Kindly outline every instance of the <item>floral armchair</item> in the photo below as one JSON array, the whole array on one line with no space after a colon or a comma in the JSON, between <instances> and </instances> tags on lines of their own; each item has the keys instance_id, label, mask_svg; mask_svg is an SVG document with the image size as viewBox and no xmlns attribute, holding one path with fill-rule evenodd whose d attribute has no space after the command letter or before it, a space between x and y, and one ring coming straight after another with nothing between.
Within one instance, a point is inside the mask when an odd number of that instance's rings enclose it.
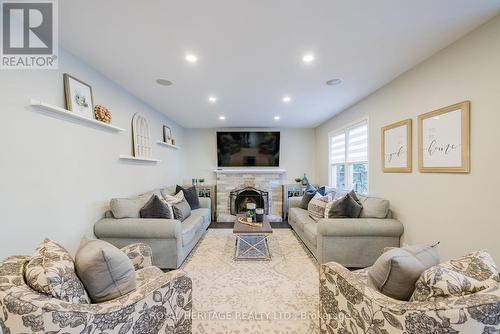
<instances>
[{"instance_id":1,"label":"floral armchair","mask_svg":"<svg viewBox=\"0 0 500 334\"><path fill-rule=\"evenodd\" d=\"M111 301L95 304L70 303L32 290L25 282L24 274L25 266L30 257L24 256L12 256L0 263L0 334L28 333L67 333L88 334L92 333L121 334L129 333L140 334L167 333L191 333L192 280L180 271L164 273L158 268L151 266L151 249L145 244L133 244L122 249L132 261L136 270L137 289L126 295Z\"/></svg>"},{"instance_id":2,"label":"floral armchair","mask_svg":"<svg viewBox=\"0 0 500 334\"><path fill-rule=\"evenodd\" d=\"M367 274L366 270L351 272L339 264L332 262L320 266L320 333L416 333L420 334L431 333L479 333L487 334L500 333L500 288L499 284L473 294L459 297L451 297L443 300L422 302L408 302L392 299L371 288L367 284Z\"/></svg>"}]
</instances>

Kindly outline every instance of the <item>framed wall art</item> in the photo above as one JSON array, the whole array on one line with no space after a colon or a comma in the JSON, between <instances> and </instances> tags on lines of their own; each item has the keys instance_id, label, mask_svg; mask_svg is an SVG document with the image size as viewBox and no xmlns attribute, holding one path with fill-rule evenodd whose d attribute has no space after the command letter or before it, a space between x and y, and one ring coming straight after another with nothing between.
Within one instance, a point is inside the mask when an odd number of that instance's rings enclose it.
<instances>
[{"instance_id":1,"label":"framed wall art","mask_svg":"<svg viewBox=\"0 0 500 334\"><path fill-rule=\"evenodd\" d=\"M65 93L66 109L71 111L78 115L86 117L92 119L94 118L93 109L93 99L92 90L91 86L76 78L66 73L65 72L63 76L64 80L64 87Z\"/></svg>"},{"instance_id":2,"label":"framed wall art","mask_svg":"<svg viewBox=\"0 0 500 334\"><path fill-rule=\"evenodd\" d=\"M410 173L412 170L412 119L408 119L382 127L381 133L382 153L382 168L383 172Z\"/></svg>"},{"instance_id":3,"label":"framed wall art","mask_svg":"<svg viewBox=\"0 0 500 334\"><path fill-rule=\"evenodd\" d=\"M465 101L427 113L418 116L419 128L419 172L467 173L470 172L470 101Z\"/></svg>"}]
</instances>

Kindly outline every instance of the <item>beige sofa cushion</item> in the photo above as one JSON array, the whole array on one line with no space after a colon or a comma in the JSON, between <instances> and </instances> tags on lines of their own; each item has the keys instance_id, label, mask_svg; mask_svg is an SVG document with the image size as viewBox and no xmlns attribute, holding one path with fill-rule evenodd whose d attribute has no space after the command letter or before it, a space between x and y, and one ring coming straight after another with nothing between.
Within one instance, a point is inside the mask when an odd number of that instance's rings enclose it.
<instances>
[{"instance_id":1,"label":"beige sofa cushion","mask_svg":"<svg viewBox=\"0 0 500 334\"><path fill-rule=\"evenodd\" d=\"M71 303L75 303L90 304L90 299L82 283L76 274L73 259L66 249L55 242L48 239L45 239L36 250L33 256L26 265L25 272L25 278L27 285L36 291L59 299Z\"/></svg>"},{"instance_id":2,"label":"beige sofa cushion","mask_svg":"<svg viewBox=\"0 0 500 334\"><path fill-rule=\"evenodd\" d=\"M370 197L357 194L359 201L363 207L360 214L359 218L377 218L382 219L387 217L389 210L390 203L388 200L375 197Z\"/></svg>"},{"instance_id":3,"label":"beige sofa cushion","mask_svg":"<svg viewBox=\"0 0 500 334\"><path fill-rule=\"evenodd\" d=\"M84 237L76 254L75 261L76 270L92 300L97 303L112 300L124 295L136 289L136 276L133 264L126 254L116 247L107 242L100 240L92 240Z\"/></svg>"},{"instance_id":4,"label":"beige sofa cushion","mask_svg":"<svg viewBox=\"0 0 500 334\"><path fill-rule=\"evenodd\" d=\"M415 284L423 272L429 268L439 263L439 257L437 247L438 243L430 245L417 245L391 249L380 256L368 272L368 284L382 293L392 298L400 300L409 300L414 290Z\"/></svg>"},{"instance_id":5,"label":"beige sofa cushion","mask_svg":"<svg viewBox=\"0 0 500 334\"><path fill-rule=\"evenodd\" d=\"M152 194L147 194L129 198L115 198L111 200L110 205L113 216L118 219L129 218L140 218L140 211L143 206L147 203L152 196Z\"/></svg>"}]
</instances>

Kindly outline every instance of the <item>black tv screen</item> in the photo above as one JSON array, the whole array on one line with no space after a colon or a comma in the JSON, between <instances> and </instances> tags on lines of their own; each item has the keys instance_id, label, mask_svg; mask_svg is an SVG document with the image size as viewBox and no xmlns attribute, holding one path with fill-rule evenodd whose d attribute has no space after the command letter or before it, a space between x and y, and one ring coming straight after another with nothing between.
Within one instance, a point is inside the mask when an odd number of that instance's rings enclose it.
<instances>
[{"instance_id":1,"label":"black tv screen","mask_svg":"<svg viewBox=\"0 0 500 334\"><path fill-rule=\"evenodd\" d=\"M279 167L280 141L280 132L255 132L217 132L217 149L218 167Z\"/></svg>"}]
</instances>

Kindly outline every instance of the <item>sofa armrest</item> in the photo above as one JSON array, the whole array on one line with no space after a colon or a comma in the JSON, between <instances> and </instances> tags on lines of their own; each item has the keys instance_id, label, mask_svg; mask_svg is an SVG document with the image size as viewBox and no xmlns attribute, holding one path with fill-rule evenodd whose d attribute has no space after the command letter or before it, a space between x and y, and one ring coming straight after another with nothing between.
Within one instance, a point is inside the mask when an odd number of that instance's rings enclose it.
<instances>
[{"instance_id":1,"label":"sofa armrest","mask_svg":"<svg viewBox=\"0 0 500 334\"><path fill-rule=\"evenodd\" d=\"M404 229L402 223L395 219L358 218L331 218L329 219L320 219L318 222L318 234L322 236L341 236L345 237L354 236L375 236L400 237L403 233Z\"/></svg>"},{"instance_id":2,"label":"sofa armrest","mask_svg":"<svg viewBox=\"0 0 500 334\"><path fill-rule=\"evenodd\" d=\"M130 218L119 219L107 218L103 218L94 225L94 234L99 238L122 238L145 239L164 239L181 238L181 222L173 219L152 219Z\"/></svg>"},{"instance_id":3,"label":"sofa armrest","mask_svg":"<svg viewBox=\"0 0 500 334\"><path fill-rule=\"evenodd\" d=\"M151 247L143 243L135 243L124 247L120 250L125 253L132 262L136 271L140 269L144 268L148 266L152 266L152 251Z\"/></svg>"},{"instance_id":4,"label":"sofa armrest","mask_svg":"<svg viewBox=\"0 0 500 334\"><path fill-rule=\"evenodd\" d=\"M206 197L199 197L199 200L200 208L206 208L211 209L211 199Z\"/></svg>"},{"instance_id":5,"label":"sofa armrest","mask_svg":"<svg viewBox=\"0 0 500 334\"><path fill-rule=\"evenodd\" d=\"M497 285L470 295L449 297L443 300L427 302L412 302L396 300L386 296L368 285L363 275L348 270L338 263L330 262L320 266L320 299L319 316L321 333L365 332L383 333L435 333L439 332L458 333L482 333L486 325L482 321L490 315L496 314L500 300L500 293Z\"/></svg>"},{"instance_id":6,"label":"sofa armrest","mask_svg":"<svg viewBox=\"0 0 500 334\"><path fill-rule=\"evenodd\" d=\"M17 330L14 332L37 333L83 333L100 332L112 328L106 326L112 321L116 321L116 329L111 333L126 332L127 326L142 333L151 330L151 324L148 319L164 319L153 322L157 333L176 333L182 330L191 333L192 307L192 281L183 271L175 270L148 281L139 288L119 298L97 304L86 304L68 303L61 300L37 293L25 286L13 286L8 293L0 290L0 302L23 306L23 317L13 314L6 319L5 326ZM5 324L0 320L0 326Z\"/></svg>"},{"instance_id":7,"label":"sofa armrest","mask_svg":"<svg viewBox=\"0 0 500 334\"><path fill-rule=\"evenodd\" d=\"M290 197L288 200L289 208L300 208L301 206L302 197Z\"/></svg>"}]
</instances>

